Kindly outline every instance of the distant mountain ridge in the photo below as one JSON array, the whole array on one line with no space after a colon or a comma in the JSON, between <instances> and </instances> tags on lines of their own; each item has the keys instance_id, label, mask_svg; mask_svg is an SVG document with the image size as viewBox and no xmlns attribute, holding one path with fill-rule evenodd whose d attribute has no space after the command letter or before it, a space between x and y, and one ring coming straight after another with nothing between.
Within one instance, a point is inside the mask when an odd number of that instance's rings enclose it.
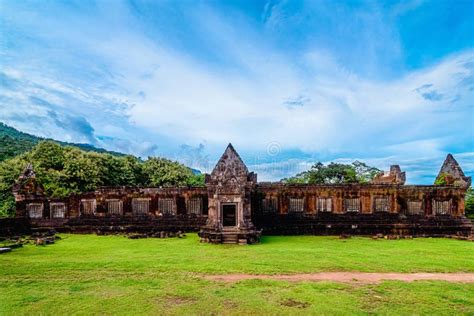
<instances>
[{"instance_id":1,"label":"distant mountain ridge","mask_svg":"<svg viewBox=\"0 0 474 316\"><path fill-rule=\"evenodd\" d=\"M14 157L30 150L41 141L46 140L52 140L64 146L73 146L85 151L91 151L101 153L107 153L116 156L126 156L126 154L95 147L89 144L73 143L63 142L48 138L44 138L26 133L20 131L1 122L0 123L0 162Z\"/></svg>"},{"instance_id":2,"label":"distant mountain ridge","mask_svg":"<svg viewBox=\"0 0 474 316\"><path fill-rule=\"evenodd\" d=\"M73 146L85 151L89 151L101 153L105 153L120 157L123 156L127 156L127 154L111 151L88 144L80 143L72 143L59 141L49 138L45 138L22 132L1 122L0 123L0 162L14 157L30 150L39 142L45 140L50 140L58 143L64 146ZM201 174L200 170L189 167L194 174L197 175Z\"/></svg>"}]
</instances>

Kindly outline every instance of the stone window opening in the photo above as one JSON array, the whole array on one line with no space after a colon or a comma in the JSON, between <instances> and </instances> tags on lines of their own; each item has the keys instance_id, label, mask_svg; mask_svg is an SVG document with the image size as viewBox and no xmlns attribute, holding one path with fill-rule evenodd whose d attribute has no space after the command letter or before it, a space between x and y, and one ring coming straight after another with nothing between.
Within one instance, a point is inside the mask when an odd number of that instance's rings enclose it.
<instances>
[{"instance_id":1,"label":"stone window opening","mask_svg":"<svg viewBox=\"0 0 474 316\"><path fill-rule=\"evenodd\" d=\"M277 211L278 207L278 201L276 197L268 197L262 199L262 211L265 213L274 213Z\"/></svg>"},{"instance_id":2,"label":"stone window opening","mask_svg":"<svg viewBox=\"0 0 474 316\"><path fill-rule=\"evenodd\" d=\"M436 215L447 215L451 213L451 200L435 200L435 198L432 202L433 214Z\"/></svg>"},{"instance_id":3,"label":"stone window opening","mask_svg":"<svg viewBox=\"0 0 474 316\"><path fill-rule=\"evenodd\" d=\"M123 211L123 204L122 200L118 199L110 199L106 200L107 204L107 213L110 215L122 215Z\"/></svg>"},{"instance_id":4,"label":"stone window opening","mask_svg":"<svg viewBox=\"0 0 474 316\"><path fill-rule=\"evenodd\" d=\"M202 198L191 198L187 200L187 204L186 206L188 213L188 214L201 215L202 215L203 203Z\"/></svg>"},{"instance_id":5,"label":"stone window opening","mask_svg":"<svg viewBox=\"0 0 474 316\"><path fill-rule=\"evenodd\" d=\"M328 212L328 213L332 212L332 199L330 198L317 198L316 203L317 204L316 206L317 212Z\"/></svg>"},{"instance_id":6,"label":"stone window opening","mask_svg":"<svg viewBox=\"0 0 474 316\"><path fill-rule=\"evenodd\" d=\"M175 202L173 198L159 198L158 201L158 210L161 214L166 215L173 215L174 213L174 204Z\"/></svg>"},{"instance_id":7,"label":"stone window opening","mask_svg":"<svg viewBox=\"0 0 474 316\"><path fill-rule=\"evenodd\" d=\"M360 212L360 199L358 198L346 198L345 201L345 211L348 212Z\"/></svg>"},{"instance_id":8,"label":"stone window opening","mask_svg":"<svg viewBox=\"0 0 474 316\"><path fill-rule=\"evenodd\" d=\"M132 211L134 215L148 215L149 211L150 198L133 198L132 201Z\"/></svg>"},{"instance_id":9,"label":"stone window opening","mask_svg":"<svg viewBox=\"0 0 474 316\"><path fill-rule=\"evenodd\" d=\"M96 207L97 207L95 199L82 199L81 202L81 215L95 215L96 211Z\"/></svg>"},{"instance_id":10,"label":"stone window opening","mask_svg":"<svg viewBox=\"0 0 474 316\"><path fill-rule=\"evenodd\" d=\"M423 207L422 204L423 204L422 201L417 201L413 200L411 201L407 201L407 213L410 215L423 215L424 213Z\"/></svg>"},{"instance_id":11,"label":"stone window opening","mask_svg":"<svg viewBox=\"0 0 474 316\"><path fill-rule=\"evenodd\" d=\"M54 203L50 203L51 218L65 218L66 212L66 207L65 203L59 202L52 202Z\"/></svg>"},{"instance_id":12,"label":"stone window opening","mask_svg":"<svg viewBox=\"0 0 474 316\"><path fill-rule=\"evenodd\" d=\"M290 198L289 201L289 213L300 213L304 212L304 198Z\"/></svg>"},{"instance_id":13,"label":"stone window opening","mask_svg":"<svg viewBox=\"0 0 474 316\"><path fill-rule=\"evenodd\" d=\"M30 203L28 204L27 205L27 209L29 218L43 218L44 203Z\"/></svg>"},{"instance_id":14,"label":"stone window opening","mask_svg":"<svg viewBox=\"0 0 474 316\"><path fill-rule=\"evenodd\" d=\"M376 197L374 201L374 208L375 212L390 212L390 201L389 197Z\"/></svg>"}]
</instances>

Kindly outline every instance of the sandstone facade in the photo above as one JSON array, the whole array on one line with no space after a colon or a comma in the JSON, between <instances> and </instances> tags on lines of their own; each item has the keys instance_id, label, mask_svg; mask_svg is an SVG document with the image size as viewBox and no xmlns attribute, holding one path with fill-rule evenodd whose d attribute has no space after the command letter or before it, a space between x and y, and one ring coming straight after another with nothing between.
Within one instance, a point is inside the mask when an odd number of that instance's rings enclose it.
<instances>
[{"instance_id":1,"label":"sandstone facade","mask_svg":"<svg viewBox=\"0 0 474 316\"><path fill-rule=\"evenodd\" d=\"M95 191L69 197L65 199L53 199L46 197L35 181L35 176L31 166L26 169L14 187L17 208L16 217L28 223L30 230L54 229L59 231L112 233L117 232L180 231L198 231L202 242L227 243L253 243L258 241L262 232L266 234L319 234L328 235L351 234L365 235L388 234L422 236L471 235L472 224L464 215L464 198L470 178L466 177L453 157L449 155L440 172L451 181L442 185L404 185L405 175L398 166L392 166L390 172L377 177L369 184L321 185L292 185L281 183L258 183L256 174L249 171L230 143L223 155L210 175L206 175L206 185L201 187L137 188L124 187L102 188Z\"/></svg>"}]
</instances>

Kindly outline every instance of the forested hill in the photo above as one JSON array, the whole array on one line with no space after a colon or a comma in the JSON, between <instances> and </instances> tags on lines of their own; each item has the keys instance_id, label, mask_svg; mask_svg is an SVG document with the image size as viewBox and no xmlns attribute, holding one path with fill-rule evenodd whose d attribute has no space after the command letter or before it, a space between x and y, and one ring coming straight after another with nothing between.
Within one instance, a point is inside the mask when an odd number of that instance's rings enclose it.
<instances>
[{"instance_id":1,"label":"forested hill","mask_svg":"<svg viewBox=\"0 0 474 316\"><path fill-rule=\"evenodd\" d=\"M31 150L33 147L41 141L47 139L22 132L5 124L0 122L0 162ZM80 144L54 141L64 146L73 146L85 151L89 151L101 153L107 153L116 156L125 156L125 154L94 147L94 146L87 144Z\"/></svg>"}]
</instances>

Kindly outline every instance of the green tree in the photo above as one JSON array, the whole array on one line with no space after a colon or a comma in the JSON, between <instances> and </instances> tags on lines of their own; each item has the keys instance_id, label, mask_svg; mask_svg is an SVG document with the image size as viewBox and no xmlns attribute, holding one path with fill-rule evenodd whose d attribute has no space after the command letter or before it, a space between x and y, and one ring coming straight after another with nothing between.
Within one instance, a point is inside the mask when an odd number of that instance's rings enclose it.
<instances>
[{"instance_id":1,"label":"green tree","mask_svg":"<svg viewBox=\"0 0 474 316\"><path fill-rule=\"evenodd\" d=\"M205 174L194 174L188 179L186 184L189 186L200 186L204 185L205 181Z\"/></svg>"},{"instance_id":2,"label":"green tree","mask_svg":"<svg viewBox=\"0 0 474 316\"><path fill-rule=\"evenodd\" d=\"M367 183L371 181L375 175L381 172L378 168L368 166L364 163L357 161L351 164L331 163L326 166L320 162L316 163L307 171L297 174L296 176L284 179L282 181L287 183L302 184L331 184L354 183Z\"/></svg>"},{"instance_id":3,"label":"green tree","mask_svg":"<svg viewBox=\"0 0 474 316\"><path fill-rule=\"evenodd\" d=\"M474 191L472 187L469 187L466 193L465 200L465 212L466 214L472 216L470 217L474 217Z\"/></svg>"},{"instance_id":4,"label":"green tree","mask_svg":"<svg viewBox=\"0 0 474 316\"><path fill-rule=\"evenodd\" d=\"M105 160L100 153L84 152L72 147L68 149L65 155L64 178L66 181L65 186L72 192L78 193L82 192L93 191L98 187L104 185L104 180L108 177Z\"/></svg>"},{"instance_id":5,"label":"green tree","mask_svg":"<svg viewBox=\"0 0 474 316\"><path fill-rule=\"evenodd\" d=\"M64 166L64 158L65 160L64 152L64 148L57 143L52 141L42 141L37 144L29 154L30 159L35 162L35 168L41 168L47 170L51 169L56 170L62 170Z\"/></svg>"},{"instance_id":6,"label":"green tree","mask_svg":"<svg viewBox=\"0 0 474 316\"><path fill-rule=\"evenodd\" d=\"M356 161L351 164L354 168L356 175L357 181L360 183L368 183L372 181L376 175L380 174L382 171L379 169L368 165L362 162Z\"/></svg>"},{"instance_id":7,"label":"green tree","mask_svg":"<svg viewBox=\"0 0 474 316\"><path fill-rule=\"evenodd\" d=\"M4 161L0 163L0 217L4 217L13 216L15 211L15 202L14 197L12 191L12 187L19 176L27 164L27 160L24 154L14 158Z\"/></svg>"},{"instance_id":8,"label":"green tree","mask_svg":"<svg viewBox=\"0 0 474 316\"><path fill-rule=\"evenodd\" d=\"M189 181L193 178L193 173L191 169L177 162L174 162L164 158L149 157L144 163L143 166L144 173L148 176L148 180L147 184L153 186L162 186L183 185L187 185Z\"/></svg>"},{"instance_id":9,"label":"green tree","mask_svg":"<svg viewBox=\"0 0 474 316\"><path fill-rule=\"evenodd\" d=\"M143 171L143 162L139 159L135 157L130 155L123 157L117 157L108 155L106 162L106 167L108 171L108 176L105 180L106 185L115 186L113 185L136 186L142 186L146 184L147 178Z\"/></svg>"},{"instance_id":10,"label":"green tree","mask_svg":"<svg viewBox=\"0 0 474 316\"><path fill-rule=\"evenodd\" d=\"M121 164L121 185L138 186L143 186L147 183L147 178L143 170L143 162L139 159L133 156L130 155L120 158Z\"/></svg>"}]
</instances>

